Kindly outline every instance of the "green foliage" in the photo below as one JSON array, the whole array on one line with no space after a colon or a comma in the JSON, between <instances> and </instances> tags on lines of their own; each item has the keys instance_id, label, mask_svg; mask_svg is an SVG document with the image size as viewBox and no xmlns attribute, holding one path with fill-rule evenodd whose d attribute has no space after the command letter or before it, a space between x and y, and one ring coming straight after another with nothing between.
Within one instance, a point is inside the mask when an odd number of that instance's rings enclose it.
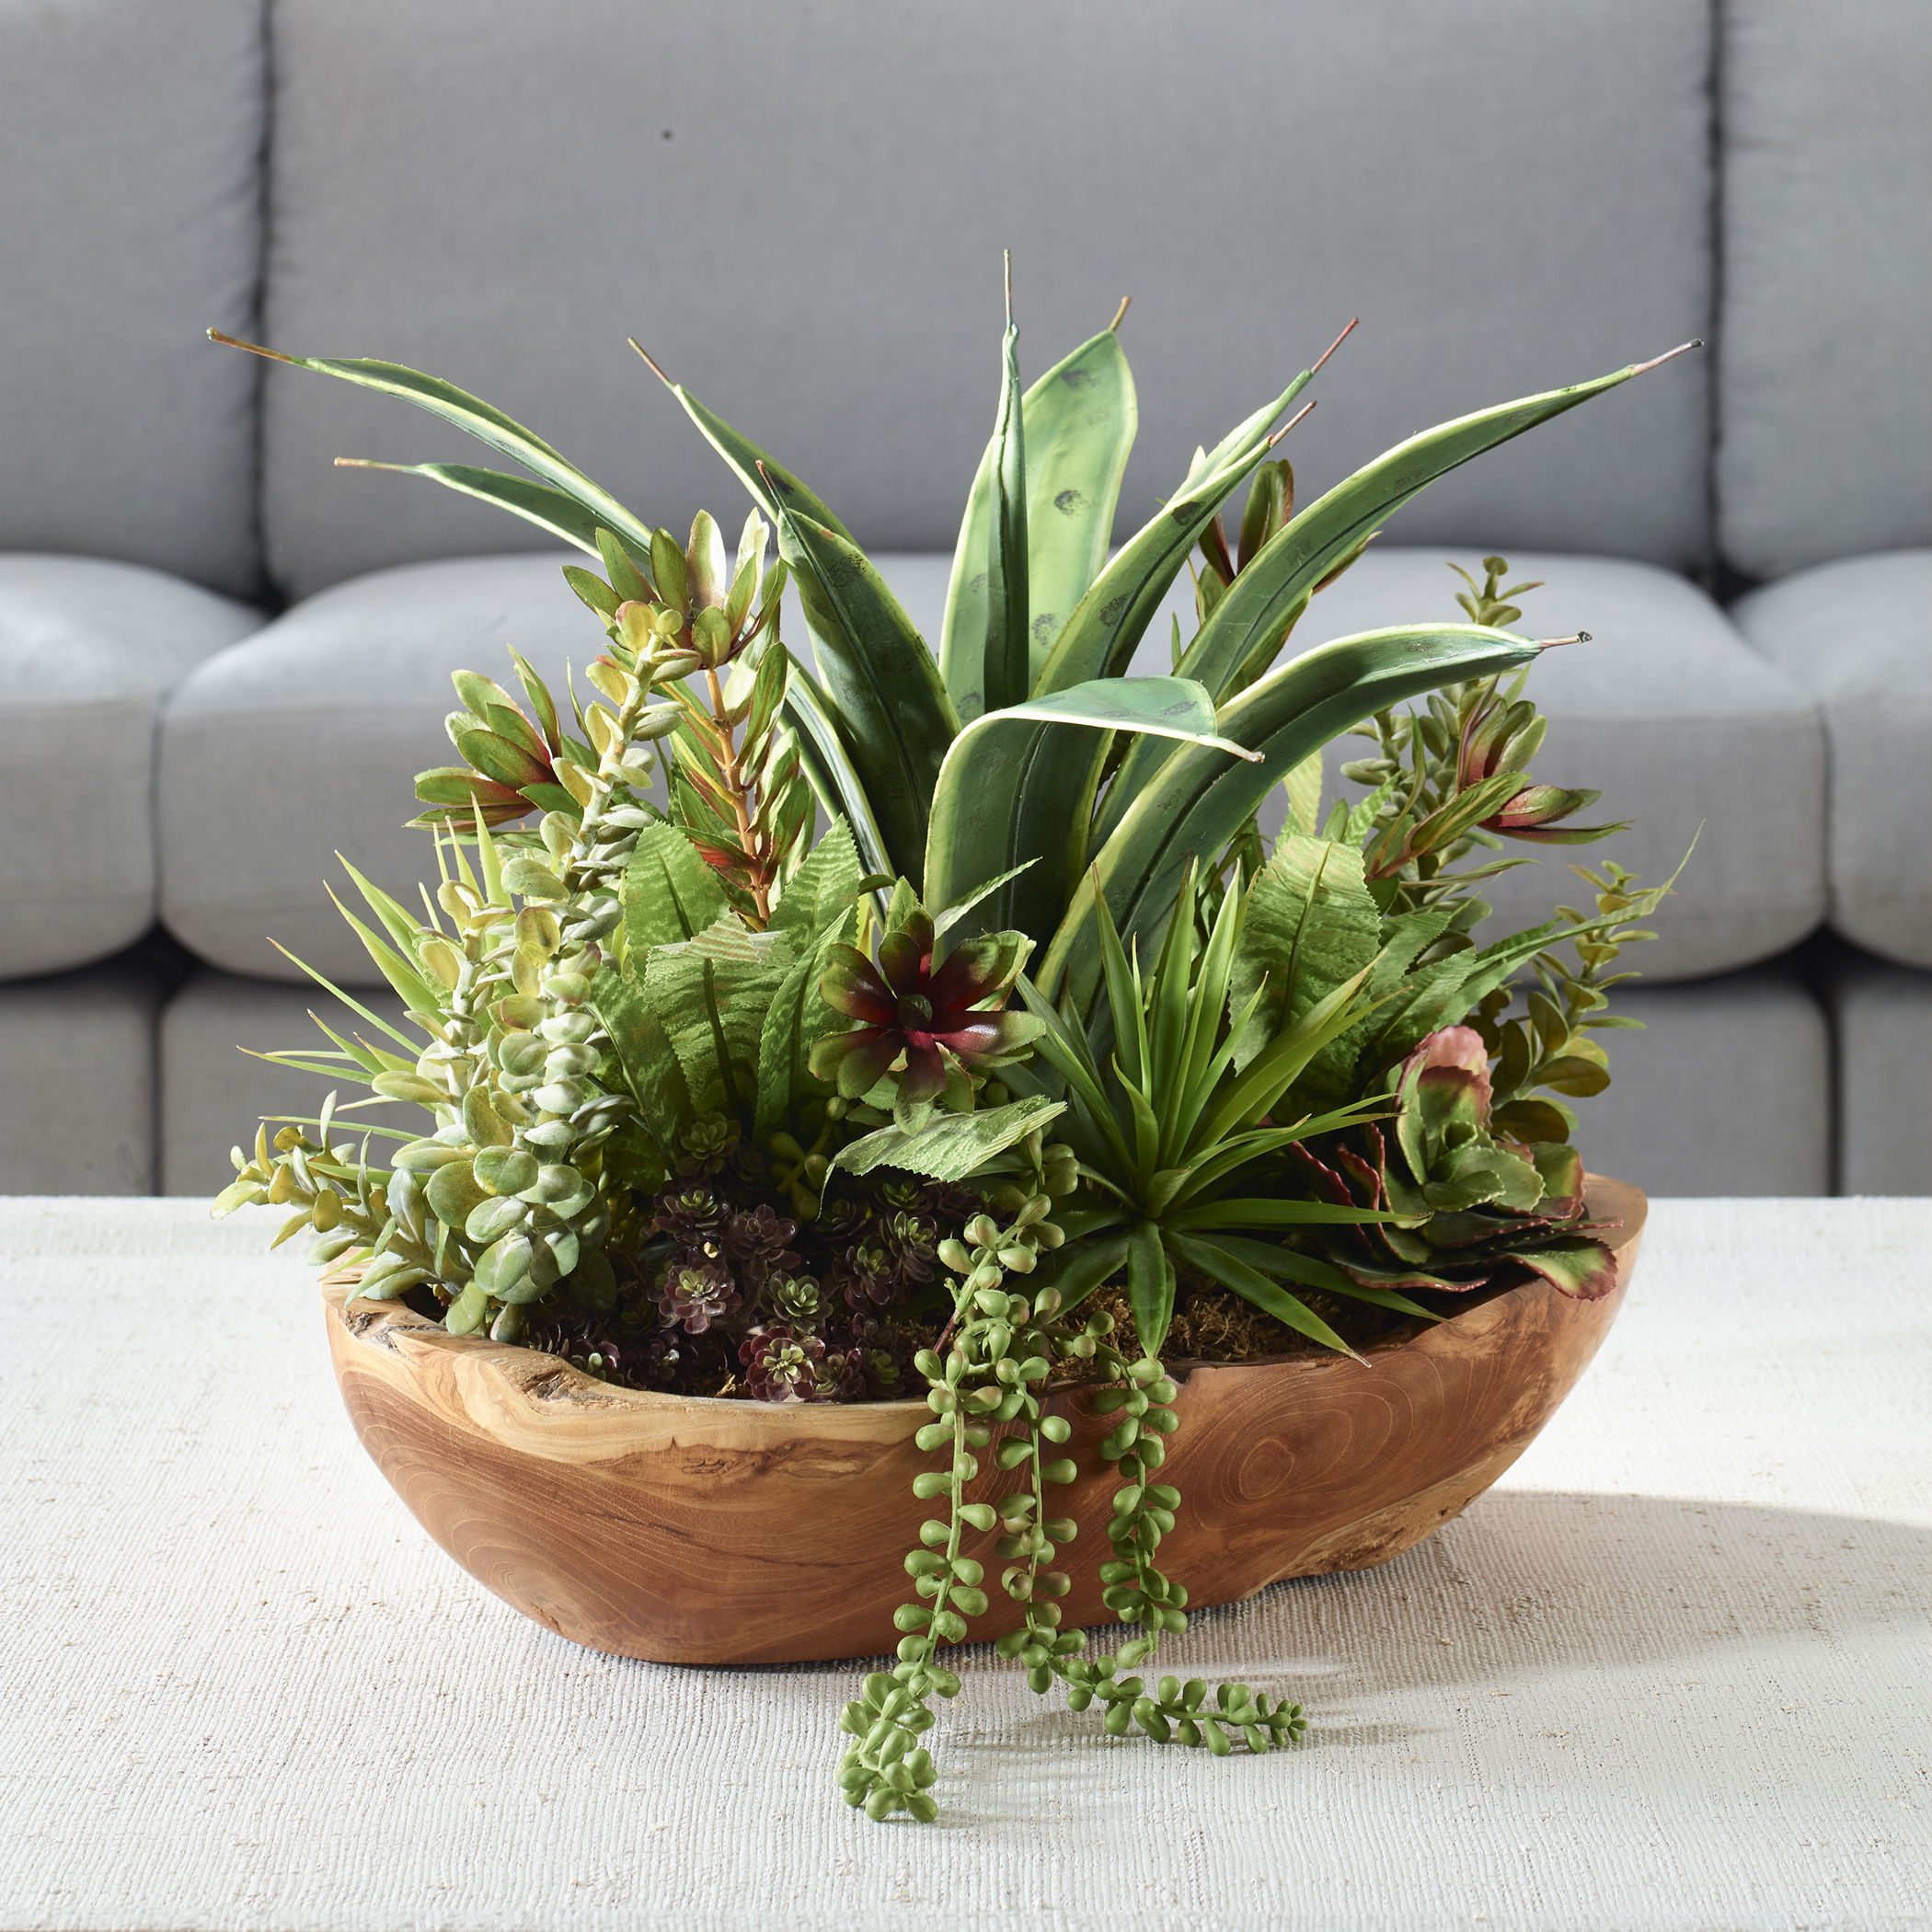
<instances>
[{"instance_id":1,"label":"green foliage","mask_svg":"<svg viewBox=\"0 0 1932 1932\"><path fill-rule=\"evenodd\" d=\"M678 385L672 391L753 499L734 557L707 512L682 538L630 512L523 426L455 386L394 364L259 354L400 397L478 438L525 474L445 464L390 466L507 510L584 554L565 574L605 640L566 706L515 656L515 690L463 671L447 729L458 760L417 780L443 879L418 914L353 873L367 914L345 914L409 1014L407 1032L339 995L367 1029L267 1057L368 1089L311 1120L262 1123L216 1209L271 1203L369 1298L409 1297L456 1332L530 1339L629 1386L787 1403L926 1393L919 1497L946 1506L921 1527L898 1658L845 1712L844 1793L871 1816L935 1817L931 1702L960 1689L938 1654L988 1608L983 1538L1025 1622L1000 1648L1112 1734L1262 1752L1301 1734L1299 1706L1142 1669L1185 1620L1186 1590L1157 1561L1181 1498L1157 1478L1179 1413L1161 1352L1181 1297L1229 1294L1318 1346L1345 1351L1359 1315L1440 1319L1446 1297L1530 1271L1575 1295L1603 1291L1608 1258L1586 1221L1568 1100L1601 1087L1613 968L1663 894L1613 866L1583 873L1597 903L1478 947L1479 883L1516 861L1492 852L1604 836L1570 822L1595 796L1532 778L1544 723L1522 688L1536 656L1500 558L1457 598L1468 623L1416 625L1286 650L1319 592L1434 477L1640 373L1638 366L1448 422L1397 445L1304 507L1276 428L1320 362L1196 457L1154 517L1109 555L1137 404L1116 322L1024 388L1009 304L994 430L962 520L937 660L836 513L790 471ZM1102 1601L1134 1634L1109 1655L1061 1627L1059 1553L1077 1530L1048 1500L1075 1475L1056 1384L1086 1381L1117 1478ZM1156 609L1191 567L1196 624L1172 637L1173 676L1127 674ZM1374 740L1362 801L1324 806L1324 746L1351 729ZM795 581L813 647L796 658L778 629L785 583ZM968 1499L987 1452L1015 1486L996 1505ZM1288 828L1270 847L1258 814L1280 784ZM345 1122L353 1112L416 1109L411 1127ZM1131 1311L1133 1347L1120 1344L1103 1288Z\"/></svg>"}]
</instances>

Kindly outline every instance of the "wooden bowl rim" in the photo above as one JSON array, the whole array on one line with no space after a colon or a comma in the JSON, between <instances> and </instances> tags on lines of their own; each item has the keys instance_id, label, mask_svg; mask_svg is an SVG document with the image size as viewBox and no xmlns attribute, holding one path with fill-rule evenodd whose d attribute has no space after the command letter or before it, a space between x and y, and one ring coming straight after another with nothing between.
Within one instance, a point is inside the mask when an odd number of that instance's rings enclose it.
<instances>
[{"instance_id":1,"label":"wooden bowl rim","mask_svg":"<svg viewBox=\"0 0 1932 1932\"><path fill-rule=\"evenodd\" d=\"M475 1335L454 1335L400 1303L365 1303L351 1318L347 1306L351 1280L324 1276L323 1294L329 1318L360 1345L397 1352L394 1336L405 1335L419 1347L467 1357L525 1401L540 1396L593 1404L607 1420L613 1407L666 1419L678 1412L720 1419L729 1413L742 1427L849 1432L862 1416L885 1421L928 1413L924 1399L914 1397L867 1402L766 1404L729 1397L702 1397L623 1387L591 1376L551 1352ZM1632 1184L1586 1174L1586 1202L1614 1254L1620 1255L1640 1234L1647 1219L1648 1197ZM1351 1357L1295 1352L1225 1363L1182 1359L1167 1364L1175 1380L1184 1383L1197 1374L1284 1368L1305 1374L1359 1365ZM1526 1294L1558 1292L1538 1277L1510 1289L1480 1296L1428 1330L1369 1344L1368 1358L1404 1348L1483 1307Z\"/></svg>"}]
</instances>

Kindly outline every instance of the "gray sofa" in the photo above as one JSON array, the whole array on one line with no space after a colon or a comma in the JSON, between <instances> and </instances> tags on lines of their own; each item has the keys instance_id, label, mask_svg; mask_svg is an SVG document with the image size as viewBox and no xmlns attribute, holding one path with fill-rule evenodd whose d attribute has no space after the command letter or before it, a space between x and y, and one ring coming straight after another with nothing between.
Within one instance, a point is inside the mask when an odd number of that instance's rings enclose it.
<instances>
[{"instance_id":1,"label":"gray sofa","mask_svg":"<svg viewBox=\"0 0 1932 1932\"><path fill-rule=\"evenodd\" d=\"M1669 1194L1932 1190L1932 395L1924 368L1932 16L1914 0L849 0L811 8L742 0L42 0L0 6L0 1191L209 1192L256 1113L301 1110L316 1085L232 1051L299 1041L314 998L269 936L350 985L372 976L321 890L343 856L394 886L420 874L408 779L443 756L451 668L494 668L512 643L556 671L598 646L540 534L409 478L333 470L331 457L466 458L469 446L404 408L207 345L208 326L305 353L385 356L448 374L525 420L659 523L737 512L737 487L623 344L637 333L678 377L798 467L877 552L915 615L937 613L953 523L993 410L1001 248L1011 247L1029 373L1099 326L1124 293L1144 425L1122 509L1137 523L1210 441L1360 314L1290 447L1308 488L1433 420L1706 337L1713 345L1450 477L1413 505L1308 620L1327 634L1450 610L1445 560L1499 549L1547 582L1525 622L1596 638L1538 670L1553 730L1538 771L1639 822L1614 852L1657 878L1703 833L1628 1007L1650 1027L1615 1041L1616 1085L1590 1108L1591 1160ZM1531 915L1574 882L1547 866L1511 875L1503 909Z\"/></svg>"}]
</instances>

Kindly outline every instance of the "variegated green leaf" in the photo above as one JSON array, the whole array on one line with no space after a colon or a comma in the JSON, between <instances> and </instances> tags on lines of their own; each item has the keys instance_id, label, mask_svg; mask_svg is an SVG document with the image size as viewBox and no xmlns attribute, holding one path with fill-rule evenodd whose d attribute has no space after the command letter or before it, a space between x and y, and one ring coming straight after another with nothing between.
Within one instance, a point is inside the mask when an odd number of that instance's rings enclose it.
<instances>
[{"instance_id":1,"label":"variegated green leaf","mask_svg":"<svg viewBox=\"0 0 1932 1932\"><path fill-rule=\"evenodd\" d=\"M988 929L1016 928L1043 939L1056 926L1085 860L1085 836L1098 767L1088 752L1096 735L1126 730L1179 739L1243 760L1254 753L1216 731L1213 707L1199 684L1171 677L1095 679L975 719L962 729L948 753L935 787L925 869L926 893L930 903L946 903L1035 857L1039 862L1008 880L988 901L979 915Z\"/></svg>"}]
</instances>

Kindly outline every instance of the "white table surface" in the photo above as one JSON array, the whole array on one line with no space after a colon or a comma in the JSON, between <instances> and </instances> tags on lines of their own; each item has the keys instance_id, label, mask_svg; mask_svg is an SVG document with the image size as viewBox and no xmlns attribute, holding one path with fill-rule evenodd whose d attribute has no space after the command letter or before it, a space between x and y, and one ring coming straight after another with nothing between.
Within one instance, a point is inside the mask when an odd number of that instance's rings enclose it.
<instances>
[{"instance_id":1,"label":"white table surface","mask_svg":"<svg viewBox=\"0 0 1932 1932\"><path fill-rule=\"evenodd\" d=\"M1927 1922L1925 1597L1932 1540L1926 1365L1932 1204L1894 1201L1657 1203L1629 1305L1575 1396L1502 1484L1435 1537L1380 1571L1286 1584L1196 1622L1170 1667L1298 1691L1315 1723L1301 1748L1227 1760L1124 1740L1037 1700L983 1648L968 1653L966 1694L937 1727L943 1824L874 1826L835 1800L834 1720L855 1676L846 1666L737 1673L651 1666L578 1650L492 1599L431 1545L362 1455L336 1401L309 1276L247 1216L216 1227L192 1202L0 1202L7 1739L0 1757L0 1926L10 1932L252 1928L282 1932L589 1932L589 1928L1175 1932L1256 1926L1610 1932L1896 1928Z\"/></svg>"}]
</instances>

